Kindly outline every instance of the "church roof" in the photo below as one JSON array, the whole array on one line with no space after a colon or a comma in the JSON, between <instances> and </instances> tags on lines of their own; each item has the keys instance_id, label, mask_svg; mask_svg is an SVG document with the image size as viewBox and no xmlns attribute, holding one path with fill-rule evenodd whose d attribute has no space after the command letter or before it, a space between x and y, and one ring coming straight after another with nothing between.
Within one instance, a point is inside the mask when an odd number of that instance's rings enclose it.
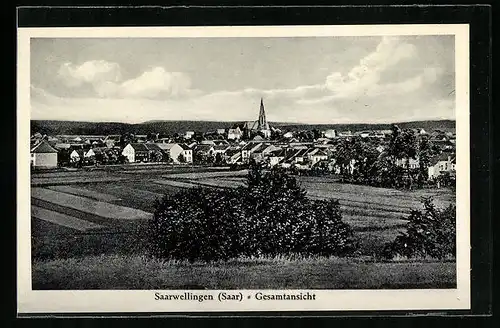
<instances>
[{"instance_id":1,"label":"church roof","mask_svg":"<svg viewBox=\"0 0 500 328\"><path fill-rule=\"evenodd\" d=\"M268 123L266 117L263 101L262 97L261 99L260 108L258 120L254 121L248 121L244 122L244 128L251 130L256 130L260 131L265 130L270 130L269 124Z\"/></svg>"}]
</instances>

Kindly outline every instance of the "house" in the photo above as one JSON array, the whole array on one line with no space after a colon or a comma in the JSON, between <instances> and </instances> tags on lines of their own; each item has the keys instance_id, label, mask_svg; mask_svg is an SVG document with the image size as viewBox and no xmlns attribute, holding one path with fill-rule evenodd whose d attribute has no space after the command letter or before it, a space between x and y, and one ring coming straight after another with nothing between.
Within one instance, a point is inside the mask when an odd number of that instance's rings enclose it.
<instances>
[{"instance_id":1,"label":"house","mask_svg":"<svg viewBox=\"0 0 500 328\"><path fill-rule=\"evenodd\" d=\"M168 154L169 158L172 159L174 163L179 163L179 155L183 154L185 160L187 161L187 157L188 155L191 159L191 163L192 161L192 152L187 149L192 150L186 145L184 143L182 147L181 144L173 143L156 143L147 145L155 145L160 149L166 154Z\"/></svg>"},{"instance_id":2,"label":"house","mask_svg":"<svg viewBox=\"0 0 500 328\"><path fill-rule=\"evenodd\" d=\"M261 151L264 157L267 157L270 153L274 151L280 150L283 148L272 144L264 144Z\"/></svg>"},{"instance_id":3,"label":"house","mask_svg":"<svg viewBox=\"0 0 500 328\"><path fill-rule=\"evenodd\" d=\"M259 162L267 158L269 158L269 156L272 152L281 150L281 147L276 146L272 144L262 143L258 145L260 146L256 148L255 148L249 153L249 157L254 159L255 161Z\"/></svg>"},{"instance_id":4,"label":"house","mask_svg":"<svg viewBox=\"0 0 500 328\"><path fill-rule=\"evenodd\" d=\"M223 155L228 148L229 150L229 145L214 145L213 148L214 149L213 154L215 155L219 154Z\"/></svg>"},{"instance_id":5,"label":"house","mask_svg":"<svg viewBox=\"0 0 500 328\"><path fill-rule=\"evenodd\" d=\"M347 131L343 131L338 133L338 136L341 137L350 137L352 136L352 132L349 130Z\"/></svg>"},{"instance_id":6,"label":"house","mask_svg":"<svg viewBox=\"0 0 500 328\"><path fill-rule=\"evenodd\" d=\"M316 141L316 144L321 145L325 145L329 143L330 142L332 141L330 139L321 137L322 138L318 138Z\"/></svg>"},{"instance_id":7,"label":"house","mask_svg":"<svg viewBox=\"0 0 500 328\"><path fill-rule=\"evenodd\" d=\"M393 131L389 129L383 129L381 130L377 130L377 133L383 134L384 136L389 135L391 135Z\"/></svg>"},{"instance_id":8,"label":"house","mask_svg":"<svg viewBox=\"0 0 500 328\"><path fill-rule=\"evenodd\" d=\"M84 158L90 158L94 157L95 159L96 152L98 152L97 148L94 152L94 149L92 148L88 150L89 151L84 152Z\"/></svg>"},{"instance_id":9,"label":"house","mask_svg":"<svg viewBox=\"0 0 500 328\"><path fill-rule=\"evenodd\" d=\"M178 156L182 155L183 158L185 163L193 163L193 150L187 145L182 143L178 145L182 148L182 153ZM180 157L176 158L179 159L179 158Z\"/></svg>"},{"instance_id":10,"label":"house","mask_svg":"<svg viewBox=\"0 0 500 328\"><path fill-rule=\"evenodd\" d=\"M284 154L280 153L279 153L275 156L280 157L284 155L286 156L285 157L279 161L279 162L283 168L289 168L299 162L302 162L303 158L299 157L298 159L297 156L298 155L307 151L307 149L286 149Z\"/></svg>"},{"instance_id":11,"label":"house","mask_svg":"<svg viewBox=\"0 0 500 328\"><path fill-rule=\"evenodd\" d=\"M230 148L226 150L224 154L224 158L227 164L234 164L240 161L241 159L241 150L237 148Z\"/></svg>"},{"instance_id":12,"label":"house","mask_svg":"<svg viewBox=\"0 0 500 328\"><path fill-rule=\"evenodd\" d=\"M218 135L224 135L225 133L225 129L217 129L216 132Z\"/></svg>"},{"instance_id":13,"label":"house","mask_svg":"<svg viewBox=\"0 0 500 328\"><path fill-rule=\"evenodd\" d=\"M215 145L215 141L213 140L203 140L202 139L201 144L206 145L213 145L211 146Z\"/></svg>"},{"instance_id":14,"label":"house","mask_svg":"<svg viewBox=\"0 0 500 328\"><path fill-rule=\"evenodd\" d=\"M214 152L214 146L209 144L199 144L195 146L194 151L195 154L198 154L202 156L213 156Z\"/></svg>"},{"instance_id":15,"label":"house","mask_svg":"<svg viewBox=\"0 0 500 328\"><path fill-rule=\"evenodd\" d=\"M117 142L113 140L105 140L104 143L107 148L113 148Z\"/></svg>"},{"instance_id":16,"label":"house","mask_svg":"<svg viewBox=\"0 0 500 328\"><path fill-rule=\"evenodd\" d=\"M103 141L105 142L109 140L110 141L119 142L121 138L121 135L107 135L104 139Z\"/></svg>"},{"instance_id":17,"label":"house","mask_svg":"<svg viewBox=\"0 0 500 328\"><path fill-rule=\"evenodd\" d=\"M428 168L428 180L432 180L438 177L443 172L454 172L456 165L456 161L455 157L453 157L447 154L441 154L431 159L430 165Z\"/></svg>"},{"instance_id":18,"label":"house","mask_svg":"<svg viewBox=\"0 0 500 328\"><path fill-rule=\"evenodd\" d=\"M41 140L43 137L43 135L39 132L37 132L31 136L31 140Z\"/></svg>"},{"instance_id":19,"label":"house","mask_svg":"<svg viewBox=\"0 0 500 328\"><path fill-rule=\"evenodd\" d=\"M249 159L251 154L259 148L261 147L262 143L254 142L250 142L242 148L241 149L241 158L243 162L247 162Z\"/></svg>"},{"instance_id":20,"label":"house","mask_svg":"<svg viewBox=\"0 0 500 328\"><path fill-rule=\"evenodd\" d=\"M135 135L135 139L137 143L145 143L147 140L147 135Z\"/></svg>"},{"instance_id":21,"label":"house","mask_svg":"<svg viewBox=\"0 0 500 328\"><path fill-rule=\"evenodd\" d=\"M190 139L194 136L195 132L193 131L186 131L184 135L185 140L186 139Z\"/></svg>"},{"instance_id":22,"label":"house","mask_svg":"<svg viewBox=\"0 0 500 328\"><path fill-rule=\"evenodd\" d=\"M230 140L238 140L242 137L243 133L239 127L234 128L236 129L230 129L228 130L228 134L227 139Z\"/></svg>"},{"instance_id":23,"label":"house","mask_svg":"<svg viewBox=\"0 0 500 328\"><path fill-rule=\"evenodd\" d=\"M417 159L411 158L410 157L408 161L406 158L402 158L400 159L396 159L396 166L399 166L405 168L416 169L420 167L420 163L418 157Z\"/></svg>"},{"instance_id":24,"label":"house","mask_svg":"<svg viewBox=\"0 0 500 328\"><path fill-rule=\"evenodd\" d=\"M357 134L362 138L366 138L370 136L371 134L371 132L369 131L362 131Z\"/></svg>"},{"instance_id":25,"label":"house","mask_svg":"<svg viewBox=\"0 0 500 328\"><path fill-rule=\"evenodd\" d=\"M71 153L70 154L70 162L75 163L76 163L85 158L85 154L86 152L82 149L73 149Z\"/></svg>"},{"instance_id":26,"label":"house","mask_svg":"<svg viewBox=\"0 0 500 328\"><path fill-rule=\"evenodd\" d=\"M328 157L327 153L320 149L316 148L315 148L308 151L307 156L312 165L313 165L322 160L326 160L329 158Z\"/></svg>"},{"instance_id":27,"label":"house","mask_svg":"<svg viewBox=\"0 0 500 328\"><path fill-rule=\"evenodd\" d=\"M261 142L265 140L262 136L258 135L256 136L251 140L256 141L257 141Z\"/></svg>"},{"instance_id":28,"label":"house","mask_svg":"<svg viewBox=\"0 0 500 328\"><path fill-rule=\"evenodd\" d=\"M385 138L385 134L382 133L377 131L372 132L369 136L369 138L375 139L379 139L380 140Z\"/></svg>"},{"instance_id":29,"label":"house","mask_svg":"<svg viewBox=\"0 0 500 328\"><path fill-rule=\"evenodd\" d=\"M58 151L47 142L44 140L40 141L42 142L34 143L31 148L30 151L31 167L39 169L48 169L57 167Z\"/></svg>"},{"instance_id":30,"label":"house","mask_svg":"<svg viewBox=\"0 0 500 328\"><path fill-rule=\"evenodd\" d=\"M126 157L127 157L129 163L140 162L145 162L149 161L149 150L145 145L144 143L129 143L122 151L122 155Z\"/></svg>"},{"instance_id":31,"label":"house","mask_svg":"<svg viewBox=\"0 0 500 328\"><path fill-rule=\"evenodd\" d=\"M57 143L53 146L58 150L67 150L71 148L71 145L68 143Z\"/></svg>"},{"instance_id":32,"label":"house","mask_svg":"<svg viewBox=\"0 0 500 328\"><path fill-rule=\"evenodd\" d=\"M216 146L225 145L229 146L231 144L227 141L222 139L223 140L213 140L213 141Z\"/></svg>"},{"instance_id":33,"label":"house","mask_svg":"<svg viewBox=\"0 0 500 328\"><path fill-rule=\"evenodd\" d=\"M269 153L268 157L269 159L269 163L271 167L277 165L287 157L287 152L291 151L286 149L280 149L282 150L276 150Z\"/></svg>"},{"instance_id":34,"label":"house","mask_svg":"<svg viewBox=\"0 0 500 328\"><path fill-rule=\"evenodd\" d=\"M294 136L293 132L289 131L288 133L287 131L284 135L283 133L283 137L289 139L293 137Z\"/></svg>"},{"instance_id":35,"label":"house","mask_svg":"<svg viewBox=\"0 0 500 328\"><path fill-rule=\"evenodd\" d=\"M143 143L146 148L148 151L148 156L146 161L149 162L166 162L166 153L161 147L154 143Z\"/></svg>"},{"instance_id":36,"label":"house","mask_svg":"<svg viewBox=\"0 0 500 328\"><path fill-rule=\"evenodd\" d=\"M307 161L308 159L308 155L309 149L305 148L307 149L300 149L294 154L294 158L295 163L302 163Z\"/></svg>"},{"instance_id":37,"label":"house","mask_svg":"<svg viewBox=\"0 0 500 328\"><path fill-rule=\"evenodd\" d=\"M325 138L327 138L332 139L336 137L336 131L333 129L327 129L329 130L325 130L324 133L323 132Z\"/></svg>"}]
</instances>

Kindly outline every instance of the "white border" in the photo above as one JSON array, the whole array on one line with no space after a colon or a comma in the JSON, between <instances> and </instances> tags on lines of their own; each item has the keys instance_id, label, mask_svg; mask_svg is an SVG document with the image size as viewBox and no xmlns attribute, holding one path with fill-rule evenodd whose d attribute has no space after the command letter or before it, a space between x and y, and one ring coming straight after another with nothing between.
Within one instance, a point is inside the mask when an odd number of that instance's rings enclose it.
<instances>
[{"instance_id":1,"label":"white border","mask_svg":"<svg viewBox=\"0 0 500 328\"><path fill-rule=\"evenodd\" d=\"M418 310L470 309L470 287L469 148L469 26L465 24L443 25L391 25L315 26L203 27L129 27L107 28L18 28L17 143L17 197L18 283L17 287L18 313L80 313L103 312L141 312L260 311L291 311ZM30 116L30 38L126 38L179 37L278 37L307 36L371 36L394 35L446 35L455 35L456 95L457 170L457 289L430 290L309 290L317 295L317 301L258 301L254 299L231 303L227 302L154 301L154 291L112 291L104 290L82 291L33 291L31 287L30 208L30 179L29 156ZM257 291L240 290L244 294L252 294ZM209 291L216 297L218 290Z\"/></svg>"}]
</instances>

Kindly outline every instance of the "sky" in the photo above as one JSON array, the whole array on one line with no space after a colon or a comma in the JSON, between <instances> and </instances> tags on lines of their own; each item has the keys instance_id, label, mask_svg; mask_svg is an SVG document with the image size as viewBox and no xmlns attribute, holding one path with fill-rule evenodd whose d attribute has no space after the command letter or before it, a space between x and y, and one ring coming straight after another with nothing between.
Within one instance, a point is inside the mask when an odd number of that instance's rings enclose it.
<instances>
[{"instance_id":1,"label":"sky","mask_svg":"<svg viewBox=\"0 0 500 328\"><path fill-rule=\"evenodd\" d=\"M30 62L31 95L31 119L138 123L151 120L186 120L241 121L257 120L260 101L263 97L268 121L281 122L326 124L363 123L384 123L436 119L455 119L455 67L454 36L441 36L333 37L227 38L119 38L114 39L90 38L32 38Z\"/></svg>"}]
</instances>

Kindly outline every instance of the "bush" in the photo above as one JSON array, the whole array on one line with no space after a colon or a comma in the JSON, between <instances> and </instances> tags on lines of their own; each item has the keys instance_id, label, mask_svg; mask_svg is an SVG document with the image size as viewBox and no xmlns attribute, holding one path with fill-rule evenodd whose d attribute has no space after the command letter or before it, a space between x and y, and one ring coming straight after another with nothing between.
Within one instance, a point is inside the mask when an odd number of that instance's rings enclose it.
<instances>
[{"instance_id":1,"label":"bush","mask_svg":"<svg viewBox=\"0 0 500 328\"><path fill-rule=\"evenodd\" d=\"M238 234L238 223L242 218L243 214L239 199L232 190L214 190L199 188L194 188L183 191L171 196L166 196L156 204L156 209L149 228L150 249L154 255L165 258L186 259L190 261L201 260L205 261L218 260L226 260L237 256L239 251L237 238Z\"/></svg>"},{"instance_id":2,"label":"bush","mask_svg":"<svg viewBox=\"0 0 500 328\"><path fill-rule=\"evenodd\" d=\"M296 179L279 170L265 172L257 166L251 166L247 181L248 187L241 187L234 190L219 190L204 188L189 189L172 196L165 196L156 206L154 216L149 229L150 248L155 255L166 258L209 261L218 260L227 260L242 255L253 256L286 254L329 255L347 255L356 248L352 230L349 225L343 222L338 201L328 200L310 200L305 197L305 192L298 184Z\"/></svg>"},{"instance_id":3,"label":"bush","mask_svg":"<svg viewBox=\"0 0 500 328\"><path fill-rule=\"evenodd\" d=\"M387 258L392 258L396 256L410 257L428 257L441 259L456 256L456 207L452 205L443 210L436 209L429 197L423 201L424 211L413 210L408 219L407 231L403 233L392 242L386 245L383 252L383 256Z\"/></svg>"}]
</instances>

